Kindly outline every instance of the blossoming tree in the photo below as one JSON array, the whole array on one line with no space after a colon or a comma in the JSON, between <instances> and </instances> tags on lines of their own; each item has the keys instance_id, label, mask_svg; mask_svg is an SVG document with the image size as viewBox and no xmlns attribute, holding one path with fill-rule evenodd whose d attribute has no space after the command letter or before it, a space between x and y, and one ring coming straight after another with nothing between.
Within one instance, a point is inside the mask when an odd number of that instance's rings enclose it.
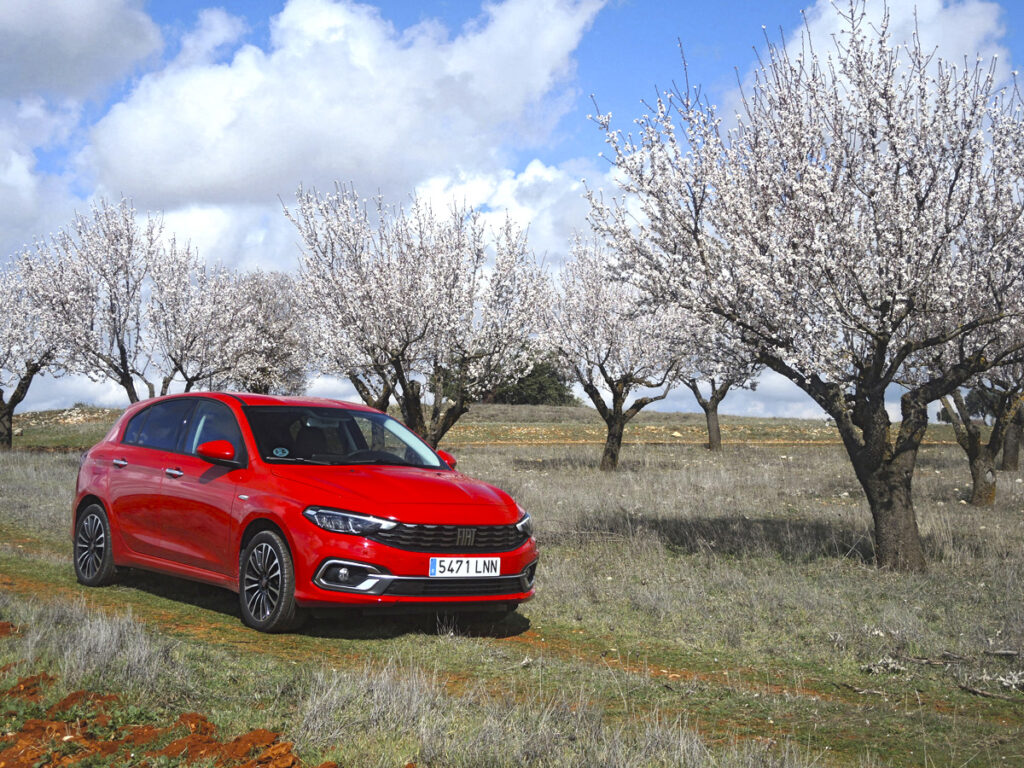
<instances>
[{"instance_id":1,"label":"blossoming tree","mask_svg":"<svg viewBox=\"0 0 1024 768\"><path fill-rule=\"evenodd\" d=\"M600 468L607 471L617 469L625 427L643 408L666 397L672 387L681 380L683 358L674 339L679 320L671 309L662 307L653 312L645 311L640 302L643 295L634 287L609 275L610 254L600 246L577 240L561 273L547 341L580 384L606 424L607 430ZM628 400L636 389L654 389L658 392Z\"/></svg>"},{"instance_id":2,"label":"blossoming tree","mask_svg":"<svg viewBox=\"0 0 1024 768\"><path fill-rule=\"evenodd\" d=\"M144 297L150 265L160 255L162 223L158 216L149 215L141 224L130 201L123 198L116 206L102 199L91 207L91 215L76 214L72 223L47 241L37 242L34 268L48 284L45 303L57 319L67 350L69 369L100 379L105 378L122 385L131 403L139 400L136 378L146 379L152 352L148 346Z\"/></svg>"},{"instance_id":3,"label":"blossoming tree","mask_svg":"<svg viewBox=\"0 0 1024 768\"><path fill-rule=\"evenodd\" d=\"M239 280L232 272L218 265L208 265L190 245L181 246L172 238L169 244L155 253L149 266L150 288L145 307L147 326L147 341L155 366L161 374L159 395L167 394L173 380L178 376L184 381L184 391L190 391L197 385L225 375L237 366L242 358L241 337L251 325L256 309L244 301L245 291L237 290ZM156 394L154 385L147 380L150 398Z\"/></svg>"},{"instance_id":4,"label":"blossoming tree","mask_svg":"<svg viewBox=\"0 0 1024 768\"><path fill-rule=\"evenodd\" d=\"M56 363L62 350L62 336L61 329L55 318L39 300L42 272L32 268L35 264L33 254L27 253L0 269L0 344L0 449L11 448L14 411L27 395L34 377Z\"/></svg>"},{"instance_id":5,"label":"blossoming tree","mask_svg":"<svg viewBox=\"0 0 1024 768\"><path fill-rule=\"evenodd\" d=\"M952 425L957 442L966 453L970 467L972 479L971 505L986 506L995 503L997 474L994 460L1002 447L1006 452L1005 442L1011 435L1024 392L1024 364L998 366L985 372L973 385L985 391L992 408L993 424L986 438L982 433L981 427L972 419L970 410L961 390L957 389L940 399Z\"/></svg>"},{"instance_id":6,"label":"blossoming tree","mask_svg":"<svg viewBox=\"0 0 1024 768\"><path fill-rule=\"evenodd\" d=\"M299 280L310 315L322 370L349 377L366 403L382 409L394 393L407 425L434 447L467 409L472 398L502 380L529 372L533 339L542 326L547 299L546 283L527 246L525 234L508 221L490 237L475 210L453 205L445 215L438 215L428 203L415 198L408 209L390 207L377 197L369 209L352 188L337 186L331 195L298 189L296 209L284 211L297 228L304 244Z\"/></svg>"},{"instance_id":7,"label":"blossoming tree","mask_svg":"<svg viewBox=\"0 0 1024 768\"><path fill-rule=\"evenodd\" d=\"M643 212L635 219L621 203L606 205L594 197L594 220L621 253L623 266L655 301L702 308L720 317L766 366L793 381L834 419L872 512L877 565L888 568L919 571L927 565L911 498L916 455L927 426L927 404L951 393L978 374L1017 355L1023 342L1013 331L1024 319L1024 127L1017 91L997 88L993 65L955 66L935 59L917 39L896 46L889 38L887 20L869 25L861 3L851 0L832 48L824 56L805 41L798 52L770 44L732 128L725 128L716 109L688 84L662 97L638 123L636 138L610 129L610 117L601 116L624 192ZM899 427L892 430L885 393L902 383Z\"/></svg>"}]
</instances>

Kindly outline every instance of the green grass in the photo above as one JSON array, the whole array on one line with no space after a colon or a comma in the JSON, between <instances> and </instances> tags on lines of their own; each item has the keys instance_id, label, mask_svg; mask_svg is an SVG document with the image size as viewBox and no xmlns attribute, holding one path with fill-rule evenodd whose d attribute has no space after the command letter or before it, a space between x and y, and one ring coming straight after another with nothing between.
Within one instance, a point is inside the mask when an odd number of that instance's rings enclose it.
<instances>
[{"instance_id":1,"label":"green grass","mask_svg":"<svg viewBox=\"0 0 1024 768\"><path fill-rule=\"evenodd\" d=\"M915 485L916 508L931 562L928 573L906 577L873 568L868 509L840 446L806 444L823 425L748 422L753 435L791 434L792 444L730 445L718 456L691 444L633 445L623 451L623 470L610 475L597 472L595 445L463 445L459 468L508 489L534 515L543 552L537 598L492 631L479 632L419 619L367 619L347 614L317 620L301 634L267 637L240 626L233 594L177 580L132 572L108 590L82 590L70 574L67 520L77 456L15 453L0 455L0 578L9 597L2 613L50 610L48 600L111 618L61 621L26 618L36 653L28 653L28 634L0 641L0 660L22 658L70 683L120 691L153 716L192 709L209 714L229 734L260 726L283 730L309 762L327 757L358 765L580 765L1010 765L1024 760L1024 693L1005 684L1024 669L1022 657L992 653L1024 650L1024 475L1000 473L997 506L979 510L963 504L971 480L959 447L933 444L922 449ZM478 420L497 433L516 434L513 409ZM571 409L526 411L523 424L557 424ZM651 427L685 426L686 417L658 414ZM75 664L76 650L85 648L94 661ZM978 697L960 686L1011 699Z\"/></svg>"}]
</instances>

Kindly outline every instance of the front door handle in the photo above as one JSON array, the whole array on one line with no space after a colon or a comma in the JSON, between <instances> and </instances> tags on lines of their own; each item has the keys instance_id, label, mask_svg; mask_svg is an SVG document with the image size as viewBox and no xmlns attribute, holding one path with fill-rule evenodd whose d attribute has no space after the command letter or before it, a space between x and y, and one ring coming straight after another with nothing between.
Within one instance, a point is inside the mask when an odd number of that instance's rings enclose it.
<instances>
[{"instance_id":1,"label":"front door handle","mask_svg":"<svg viewBox=\"0 0 1024 768\"><path fill-rule=\"evenodd\" d=\"M184 473L179 469L167 468L164 470L166 475L173 478L177 478L181 477Z\"/></svg>"},{"instance_id":2,"label":"front door handle","mask_svg":"<svg viewBox=\"0 0 1024 768\"><path fill-rule=\"evenodd\" d=\"M124 467L128 465L128 460L121 458L117 458L112 460L113 465L120 468Z\"/></svg>"}]
</instances>

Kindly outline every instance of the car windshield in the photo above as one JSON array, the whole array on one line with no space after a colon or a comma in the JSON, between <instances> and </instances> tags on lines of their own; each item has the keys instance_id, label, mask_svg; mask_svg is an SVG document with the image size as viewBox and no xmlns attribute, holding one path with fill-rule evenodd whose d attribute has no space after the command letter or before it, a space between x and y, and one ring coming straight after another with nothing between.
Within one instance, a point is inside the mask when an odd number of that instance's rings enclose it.
<instances>
[{"instance_id":1,"label":"car windshield","mask_svg":"<svg viewBox=\"0 0 1024 768\"><path fill-rule=\"evenodd\" d=\"M244 410L261 457L269 463L327 465L390 465L438 468L442 466L441 460L421 439L399 422L384 414L333 407L285 406L248 406Z\"/></svg>"}]
</instances>

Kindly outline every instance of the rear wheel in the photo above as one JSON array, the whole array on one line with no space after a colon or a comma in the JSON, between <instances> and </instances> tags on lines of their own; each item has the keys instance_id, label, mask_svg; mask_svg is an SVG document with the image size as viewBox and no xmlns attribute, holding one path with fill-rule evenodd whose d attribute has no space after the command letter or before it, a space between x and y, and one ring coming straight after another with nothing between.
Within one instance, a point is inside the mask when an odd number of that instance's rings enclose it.
<instances>
[{"instance_id":1,"label":"rear wheel","mask_svg":"<svg viewBox=\"0 0 1024 768\"><path fill-rule=\"evenodd\" d=\"M245 624L260 631L272 633L283 632L296 628L301 624L304 616L295 603L294 595L295 581L293 564L287 544L279 534L273 531L266 530L258 533L251 539L241 556L239 595L241 616Z\"/></svg>"},{"instance_id":2,"label":"rear wheel","mask_svg":"<svg viewBox=\"0 0 1024 768\"><path fill-rule=\"evenodd\" d=\"M105 512L100 504L91 504L80 513L75 528L74 553L74 566L77 579L81 584L92 587L103 586L113 582L116 572L111 550L111 536L109 523Z\"/></svg>"}]
</instances>

